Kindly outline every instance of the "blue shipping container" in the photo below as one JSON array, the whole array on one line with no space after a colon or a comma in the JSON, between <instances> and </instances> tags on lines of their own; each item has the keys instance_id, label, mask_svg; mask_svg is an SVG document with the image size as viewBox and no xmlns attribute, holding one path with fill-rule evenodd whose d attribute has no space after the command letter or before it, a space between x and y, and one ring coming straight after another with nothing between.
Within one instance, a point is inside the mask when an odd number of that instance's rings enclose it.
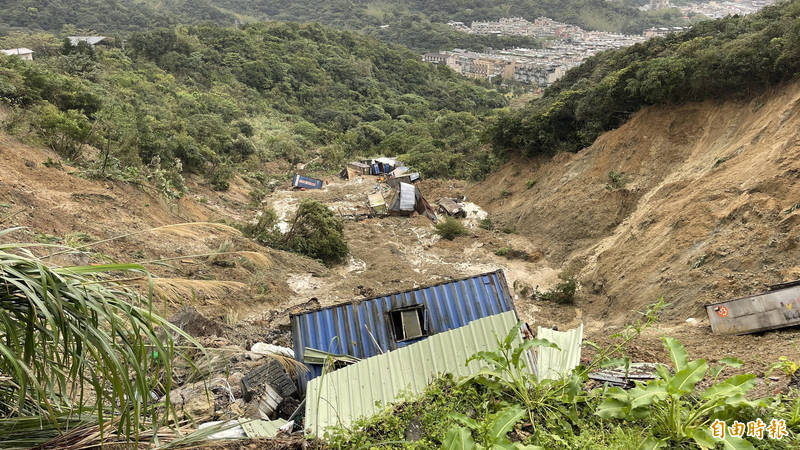
<instances>
[{"instance_id":1,"label":"blue shipping container","mask_svg":"<svg viewBox=\"0 0 800 450\"><path fill-rule=\"evenodd\" d=\"M336 354L350 355L363 359L420 341L431 335L462 327L471 321L509 311L516 311L503 271L498 271L364 300L360 300L291 316L292 333L295 357L302 362L306 347ZM306 381L321 375L322 365L306 364L311 371L306 374L298 372L301 390L305 392Z\"/></svg>"},{"instance_id":2,"label":"blue shipping container","mask_svg":"<svg viewBox=\"0 0 800 450\"><path fill-rule=\"evenodd\" d=\"M292 181L292 186L297 188L314 189L321 189L323 186L323 181L318 179L303 176L296 174Z\"/></svg>"}]
</instances>

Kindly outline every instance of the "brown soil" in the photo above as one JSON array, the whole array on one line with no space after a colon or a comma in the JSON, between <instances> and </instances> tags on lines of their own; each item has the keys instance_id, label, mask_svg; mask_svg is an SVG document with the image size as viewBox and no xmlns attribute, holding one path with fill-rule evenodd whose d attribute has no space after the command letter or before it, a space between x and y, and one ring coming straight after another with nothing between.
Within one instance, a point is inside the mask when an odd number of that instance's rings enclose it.
<instances>
[{"instance_id":1,"label":"brown soil","mask_svg":"<svg viewBox=\"0 0 800 450\"><path fill-rule=\"evenodd\" d=\"M177 201L166 201L149 187L79 178L75 168L47 168L41 163L56 155L0 134L0 227L23 226L28 228L2 237L3 242L73 242L76 232L88 233L91 241L126 235L115 241L77 250L52 261L63 265L105 261L149 261L169 258L168 265L150 265L160 299L169 316L186 304L221 326L203 325L201 333L220 335L243 348L258 340L288 345L288 313L503 268L515 293L518 312L529 324L569 328L583 321L588 339L604 344L623 323L639 318L635 312L663 295L670 304L657 327L646 331L628 350L639 361L667 361L659 336L665 334L682 339L692 356L716 361L730 354L746 360L745 370L763 373L780 355L800 359L796 343L800 330L784 330L755 336L723 337L712 335L702 306L706 302L760 292L766 285L800 277L798 242L800 210L790 211L800 200L800 152L795 135L800 119L800 87L795 83L748 102L706 103L646 109L580 153L512 162L483 183L471 186L459 181L424 180L419 189L432 204L441 197L462 197L483 207L500 228L515 228L515 234L478 228L482 211L476 206L466 222L471 233L452 241L440 240L428 218L387 217L345 222L345 233L352 252L346 264L330 269L306 258L260 246L228 226L198 225L150 231L154 227L191 222L234 223L254 220L259 209L250 205L250 186L238 176L227 193L214 192L197 178L189 177L189 194ZM264 200L287 224L302 198L317 198L344 215L366 211L366 197L377 185L372 176L346 182L331 177L322 191L293 191L283 185ZM554 287L563 271L580 280L576 305L563 306L532 300L521 293ZM528 259L508 259L494 254L502 246L526 252ZM622 172L627 182L621 187L607 187L611 170ZM241 253L213 258L191 256L225 248ZM287 175L279 164L264 169L272 175ZM701 321L697 328L684 322L691 316Z\"/></svg>"},{"instance_id":2,"label":"brown soil","mask_svg":"<svg viewBox=\"0 0 800 450\"><path fill-rule=\"evenodd\" d=\"M800 278L798 239L800 212L792 209L800 200L800 148L796 135L800 114L800 86L795 82L747 102L707 102L671 107L654 107L643 110L623 126L600 137L594 145L576 154L560 154L551 159L515 160L487 180L468 190L498 221L512 225L560 271L576 275L580 283L578 302L566 324L586 323L588 336L602 341L616 325L635 319L635 312L662 296L672 305L662 315L663 326L642 339L640 359L665 357L657 337L662 332L680 338L688 347L690 355L714 360L733 355L745 359L750 370L761 371L781 355L799 359L800 353L795 341L800 335L797 329L769 332L759 336L722 337L711 334L703 304L762 292L771 284ZM609 171L622 172L626 181L622 187L610 186ZM691 316L701 321L697 328L683 322ZM527 190L526 181L537 180L534 186ZM501 199L501 190L513 192Z\"/></svg>"}]
</instances>

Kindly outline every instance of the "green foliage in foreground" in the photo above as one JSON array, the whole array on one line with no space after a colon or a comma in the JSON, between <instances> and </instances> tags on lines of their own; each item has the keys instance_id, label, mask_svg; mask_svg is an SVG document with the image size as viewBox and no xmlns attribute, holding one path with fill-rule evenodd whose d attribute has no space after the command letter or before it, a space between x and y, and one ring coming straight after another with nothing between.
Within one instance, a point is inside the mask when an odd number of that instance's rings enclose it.
<instances>
[{"instance_id":1,"label":"green foliage in foreground","mask_svg":"<svg viewBox=\"0 0 800 450\"><path fill-rule=\"evenodd\" d=\"M150 301L129 290L115 286L101 275L106 272L144 270L141 266L130 264L56 268L49 267L20 244L0 245L0 381L0 440L7 445L31 446L86 423L112 423L105 426L106 433L113 431L134 441L142 429L163 426L168 418L160 410L163 406L150 400L152 392L169 395L173 359L172 336L164 329L186 336L153 311ZM36 430L32 429L25 423L37 423Z\"/></svg>"},{"instance_id":2,"label":"green foliage in foreground","mask_svg":"<svg viewBox=\"0 0 800 450\"><path fill-rule=\"evenodd\" d=\"M676 444L693 441L699 446L712 449L716 444L709 429L715 418L729 423L736 419L743 423L752 416L748 413L766 405L766 401L751 401L745 397L756 383L754 374L735 375L723 381L717 380L726 367L741 367L741 361L734 358L722 359L722 365L714 367L709 373L709 364L703 359L689 361L685 349L676 339L665 337L664 342L669 352L673 365L674 375L666 366L659 366L657 379L646 383L637 383L636 387L626 391L617 387L608 388L596 410L598 416L608 419L625 419L631 421L641 420L647 424L651 434L648 439L657 445ZM726 435L725 444L726 448L753 449L752 444L744 439ZM710 375L712 385L697 396L696 385Z\"/></svg>"},{"instance_id":3,"label":"green foliage in foreground","mask_svg":"<svg viewBox=\"0 0 800 450\"><path fill-rule=\"evenodd\" d=\"M710 371L704 360L690 361L681 345L674 339L664 339L672 358L672 366L660 365L656 380L627 391L616 388L603 388L587 391L584 385L589 372L599 367L618 366L629 367L621 352L625 345L654 323L656 315L666 305L661 301L646 311L644 318L613 337L614 343L610 347L600 348L588 368L581 366L561 380L538 380L525 370L526 362L521 353L526 349L554 345L544 340L527 341L519 346L512 344L518 328L514 328L494 352L482 352L472 357L487 363L479 374L457 381L449 377L439 378L418 398L389 407L381 415L359 422L351 430L331 429L325 439L334 447L346 448L380 446L415 448L515 448L580 449L692 448L695 444L711 449L723 442L708 441L706 433L713 419L746 421L756 417L786 419L791 435L781 440L758 441L729 439L723 445L730 449L769 448L794 448L799 443L795 435L800 429L800 402L795 391L789 399L779 397L759 400L749 400L744 396L754 385L754 376L750 374L735 375L722 381L717 380L726 368L739 366L737 360L727 359ZM699 394L693 389L703 379L711 385Z\"/></svg>"},{"instance_id":4,"label":"green foliage in foreground","mask_svg":"<svg viewBox=\"0 0 800 450\"><path fill-rule=\"evenodd\" d=\"M564 151L577 151L592 144L599 135L622 124L634 113L646 105L677 103L752 94L770 86L793 78L800 69L800 34L797 29L800 16L800 0L792 0L747 16L735 16L699 23L687 32L662 38L655 38L627 48L605 52L588 59L581 65L571 70L536 100L519 110L506 113L492 126L489 133L495 149L499 153L518 152L529 156Z\"/></svg>"}]
</instances>

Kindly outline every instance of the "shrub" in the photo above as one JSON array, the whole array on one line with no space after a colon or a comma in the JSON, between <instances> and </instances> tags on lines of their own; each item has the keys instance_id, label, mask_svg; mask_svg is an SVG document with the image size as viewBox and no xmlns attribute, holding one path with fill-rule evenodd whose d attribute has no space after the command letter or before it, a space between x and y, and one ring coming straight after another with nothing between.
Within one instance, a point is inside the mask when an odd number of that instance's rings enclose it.
<instances>
[{"instance_id":1,"label":"shrub","mask_svg":"<svg viewBox=\"0 0 800 450\"><path fill-rule=\"evenodd\" d=\"M505 257L509 259L517 259L528 260L529 256L528 253L523 250L514 249L511 247L502 247L495 250L495 255Z\"/></svg>"},{"instance_id":2,"label":"shrub","mask_svg":"<svg viewBox=\"0 0 800 450\"><path fill-rule=\"evenodd\" d=\"M526 182L526 189L530 189L536 184L536 180L535 179L531 179Z\"/></svg>"},{"instance_id":3,"label":"shrub","mask_svg":"<svg viewBox=\"0 0 800 450\"><path fill-rule=\"evenodd\" d=\"M335 213L322 203L307 198L301 202L291 228L284 236L283 241L292 251L320 260L327 265L337 264L343 262L349 251L343 232L343 222Z\"/></svg>"},{"instance_id":4,"label":"shrub","mask_svg":"<svg viewBox=\"0 0 800 450\"><path fill-rule=\"evenodd\" d=\"M494 224L491 218L487 217L479 221L478 227L486 230L490 230L490 231L494 229Z\"/></svg>"},{"instance_id":5,"label":"shrub","mask_svg":"<svg viewBox=\"0 0 800 450\"><path fill-rule=\"evenodd\" d=\"M608 174L609 181L606 187L609 190L620 189L624 188L624 187L627 182L626 178L622 172L618 172L614 170L610 170Z\"/></svg>"},{"instance_id":6,"label":"shrub","mask_svg":"<svg viewBox=\"0 0 800 450\"><path fill-rule=\"evenodd\" d=\"M508 234L516 234L517 232L516 227L513 225L504 225L501 230L503 233Z\"/></svg>"},{"instance_id":7,"label":"shrub","mask_svg":"<svg viewBox=\"0 0 800 450\"><path fill-rule=\"evenodd\" d=\"M503 198L507 198L511 196L512 194L509 190L503 189L500 193L500 197Z\"/></svg>"},{"instance_id":8,"label":"shrub","mask_svg":"<svg viewBox=\"0 0 800 450\"><path fill-rule=\"evenodd\" d=\"M436 233L443 238L448 240L452 240L459 236L467 234L467 230L462 223L458 220L448 216L444 222L435 225Z\"/></svg>"},{"instance_id":9,"label":"shrub","mask_svg":"<svg viewBox=\"0 0 800 450\"><path fill-rule=\"evenodd\" d=\"M542 300L554 302L560 304L574 304L575 298L574 298L577 286L575 278L571 277L559 283L555 287L543 293L538 294L538 298Z\"/></svg>"}]
</instances>

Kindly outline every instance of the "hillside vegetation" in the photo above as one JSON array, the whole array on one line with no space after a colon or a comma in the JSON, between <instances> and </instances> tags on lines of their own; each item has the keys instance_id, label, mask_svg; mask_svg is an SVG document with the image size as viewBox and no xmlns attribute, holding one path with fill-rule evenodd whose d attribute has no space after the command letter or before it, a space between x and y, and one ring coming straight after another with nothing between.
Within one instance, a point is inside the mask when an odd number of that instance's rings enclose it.
<instances>
[{"instance_id":1,"label":"hillside vegetation","mask_svg":"<svg viewBox=\"0 0 800 450\"><path fill-rule=\"evenodd\" d=\"M800 1L794 0L745 17L728 17L720 20L701 22L687 32L654 39L627 48L605 52L588 59L580 66L572 70L545 92L544 97L533 102L520 110L504 114L492 128L490 136L496 150L503 152L519 152L527 156L562 151L577 151L591 144L600 134L625 122L634 112L647 105L677 103L705 99L746 95L782 81L793 79L800 68Z\"/></svg>"},{"instance_id":2,"label":"hillside vegetation","mask_svg":"<svg viewBox=\"0 0 800 450\"><path fill-rule=\"evenodd\" d=\"M84 161L93 175L133 177L146 166L159 173L165 192L181 191L181 171L203 172L218 189L225 189L236 164L249 167L256 178L265 179L256 169L259 163L279 159L293 163L314 161L312 168L333 169L352 156L378 153L399 154L427 175L481 176L494 165L491 155L479 145L478 136L483 127L477 118L507 103L500 93L463 78L448 69L425 64L407 50L387 46L375 40L315 25L264 23L236 29L212 25L158 29L130 36L126 50L115 48L101 50L63 45L53 36L39 35L36 62L25 62L13 57L0 58L0 99L15 108L7 127L16 133L44 143L67 158L81 162L85 143L102 150L102 157ZM3 44L15 43L7 37Z\"/></svg>"},{"instance_id":3,"label":"hillside vegetation","mask_svg":"<svg viewBox=\"0 0 800 450\"><path fill-rule=\"evenodd\" d=\"M542 15L590 29L637 33L648 27L684 23L676 9L645 13L638 10L633 2L610 2L602 0L537 1L521 0L510 2L491 0L477 4L464 0L444 2L428 2L413 0L390 2L375 0L311 2L307 0L278 1L274 0L203 0L193 1L179 0L155 1L87 0L79 2L61 2L49 0L27 0L7 5L0 20L0 32L18 30L61 31L65 25L110 34L115 34L180 23L193 24L209 21L224 25L269 20L300 22L317 22L338 28L372 34L386 41L405 45L416 50L432 50L457 47L481 50L486 47L501 48L516 46L536 46L536 40L529 37L475 36L454 31L445 24L449 21L495 20L502 17L521 16L531 20Z\"/></svg>"}]
</instances>

